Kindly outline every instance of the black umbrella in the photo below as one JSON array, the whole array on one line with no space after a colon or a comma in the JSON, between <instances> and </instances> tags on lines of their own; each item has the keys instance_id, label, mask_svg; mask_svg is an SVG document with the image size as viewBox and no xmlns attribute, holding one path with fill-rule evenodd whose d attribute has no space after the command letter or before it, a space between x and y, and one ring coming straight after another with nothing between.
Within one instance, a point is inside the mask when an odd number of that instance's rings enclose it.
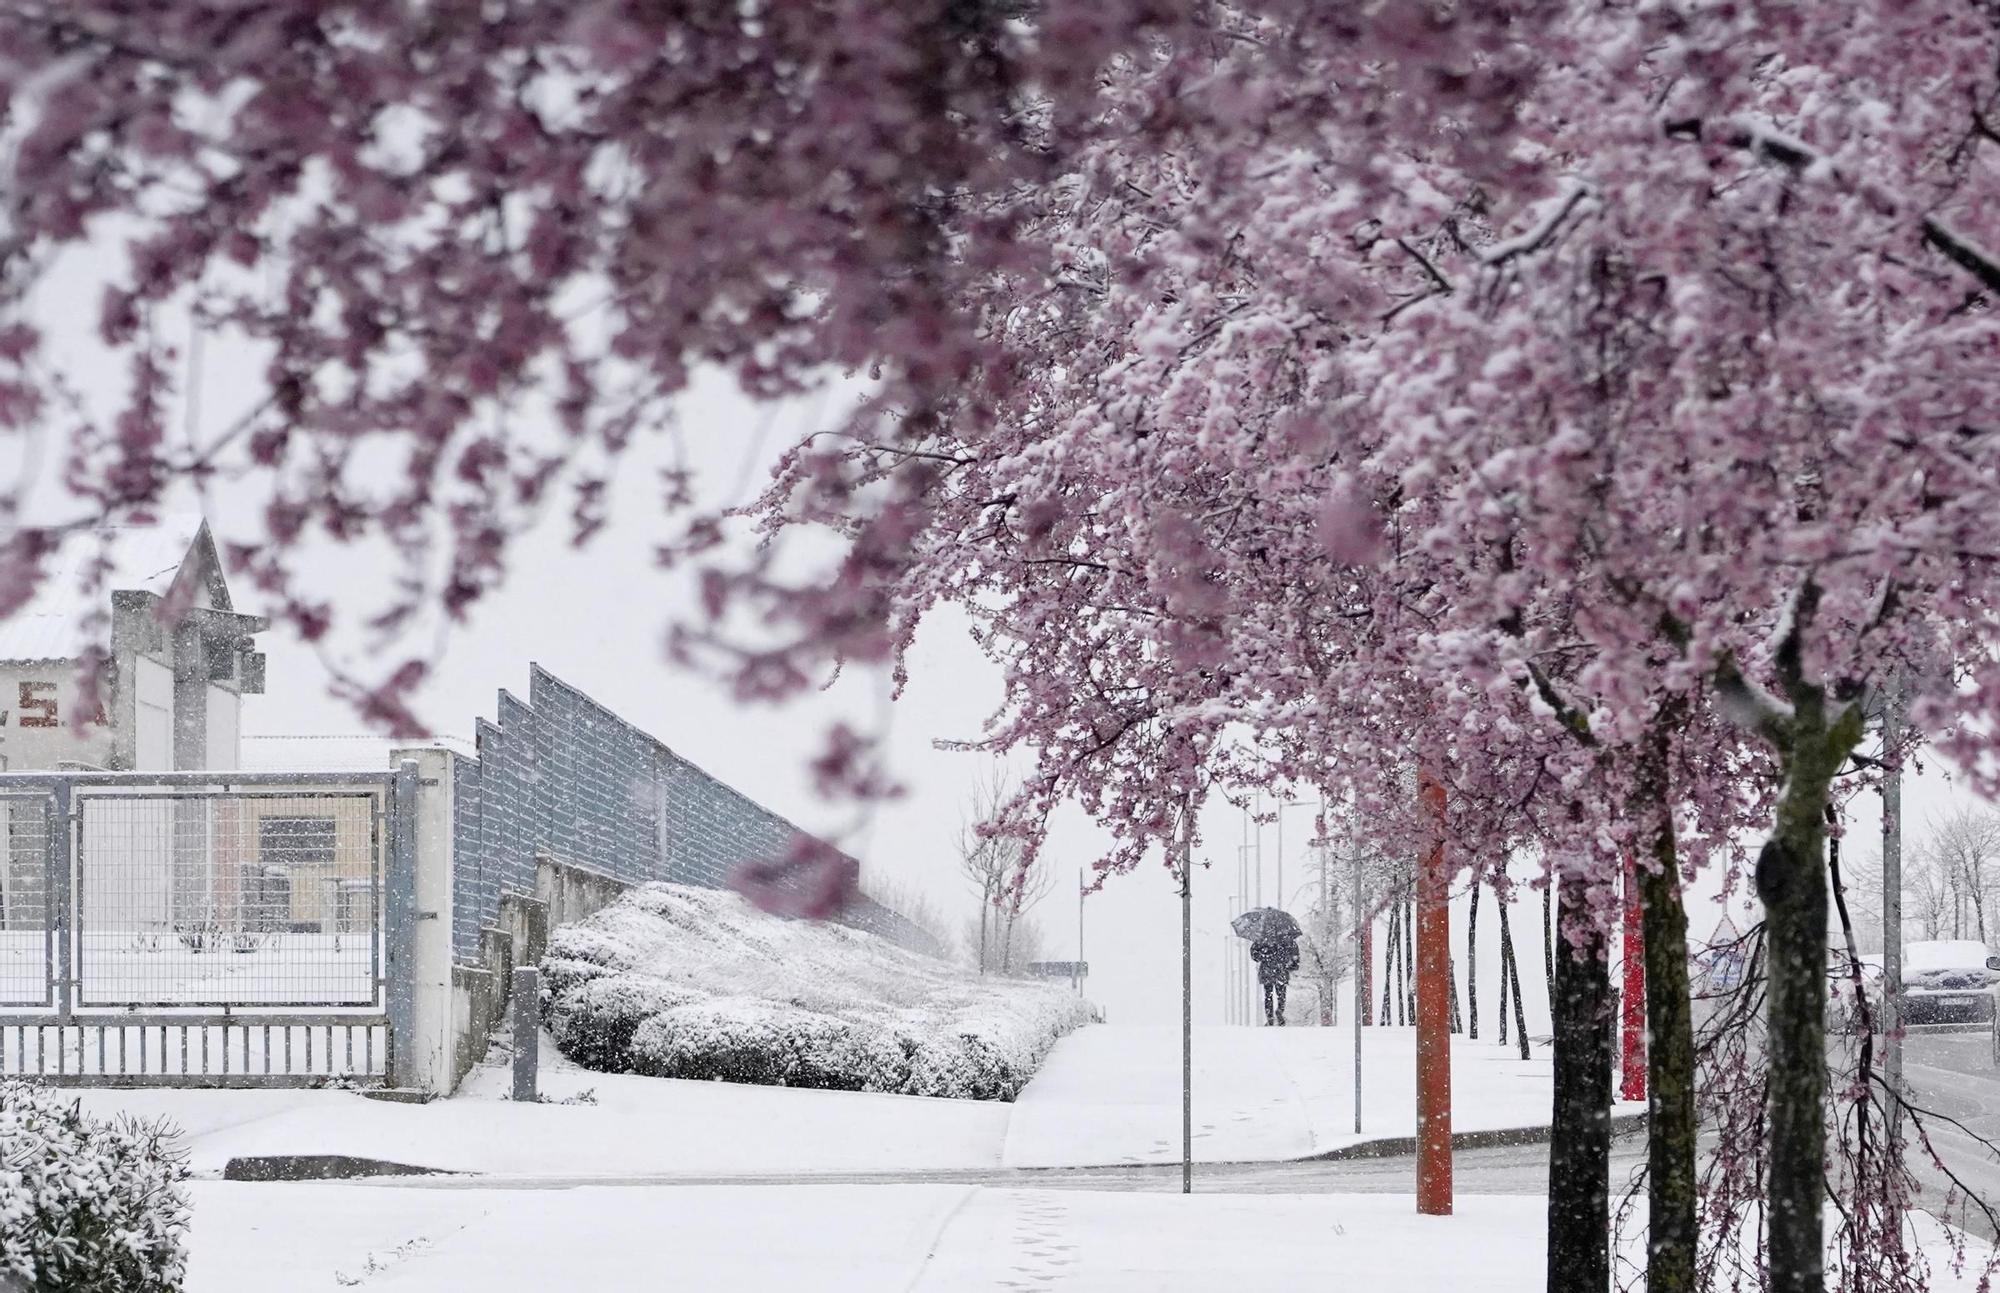
<instances>
[{"instance_id":1,"label":"black umbrella","mask_svg":"<svg viewBox=\"0 0 2000 1293\"><path fill-rule=\"evenodd\" d=\"M1240 937L1255 942L1269 938L1281 938L1298 939L1302 933L1301 927L1291 915L1281 909L1262 907L1243 911L1231 921L1232 930Z\"/></svg>"}]
</instances>

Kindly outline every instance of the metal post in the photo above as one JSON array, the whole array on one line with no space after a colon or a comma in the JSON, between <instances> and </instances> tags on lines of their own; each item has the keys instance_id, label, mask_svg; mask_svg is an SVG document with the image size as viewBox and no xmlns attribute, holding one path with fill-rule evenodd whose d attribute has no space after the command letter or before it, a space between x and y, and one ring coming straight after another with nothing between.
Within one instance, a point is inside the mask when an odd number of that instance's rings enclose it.
<instances>
[{"instance_id":1,"label":"metal post","mask_svg":"<svg viewBox=\"0 0 2000 1293\"><path fill-rule=\"evenodd\" d=\"M1453 1173L1451 1127L1451 1083L1448 1020L1448 995L1450 976L1446 863L1443 836L1445 798L1443 785L1426 772L1420 780L1419 806L1433 841L1419 867L1415 939L1417 975L1417 1211L1424 1215L1450 1215L1453 1210Z\"/></svg>"},{"instance_id":2,"label":"metal post","mask_svg":"<svg viewBox=\"0 0 2000 1293\"><path fill-rule=\"evenodd\" d=\"M1281 801L1278 808L1276 825L1277 831L1275 869L1274 905L1283 908L1286 903L1286 893L1283 880L1283 835L1284 813L1289 804Z\"/></svg>"},{"instance_id":3,"label":"metal post","mask_svg":"<svg viewBox=\"0 0 2000 1293\"><path fill-rule=\"evenodd\" d=\"M1191 1193L1192 1166L1192 1108L1191 1091L1192 1069L1191 993L1192 987L1191 960L1191 825L1188 802L1184 799L1180 866L1182 888L1183 942L1183 998L1182 1021L1183 1097L1183 1194Z\"/></svg>"},{"instance_id":4,"label":"metal post","mask_svg":"<svg viewBox=\"0 0 2000 1293\"><path fill-rule=\"evenodd\" d=\"M1261 820L1255 820L1261 813L1261 790L1255 798L1256 812L1253 816L1255 827L1253 854L1255 866L1254 890L1255 906L1260 908L1264 905L1262 897L1263 864L1262 853L1262 833Z\"/></svg>"},{"instance_id":5,"label":"metal post","mask_svg":"<svg viewBox=\"0 0 2000 1293\"><path fill-rule=\"evenodd\" d=\"M58 781L53 788L47 823L48 884L52 892L45 918L54 921L54 944L49 950L48 972L54 989L59 1019L70 1019L74 1004L73 991L77 963L74 935L76 911L72 841L77 826L72 821L72 787L67 779Z\"/></svg>"},{"instance_id":6,"label":"metal post","mask_svg":"<svg viewBox=\"0 0 2000 1293\"><path fill-rule=\"evenodd\" d=\"M536 966L520 966L513 969L513 1032L512 1097L515 1101L536 1102L539 1060L539 975Z\"/></svg>"},{"instance_id":7,"label":"metal post","mask_svg":"<svg viewBox=\"0 0 2000 1293\"><path fill-rule=\"evenodd\" d=\"M1077 967L1073 977L1073 983L1077 992L1081 995L1082 966L1085 958L1084 943L1084 911L1086 892L1084 870L1080 867L1079 872L1078 938Z\"/></svg>"},{"instance_id":8,"label":"metal post","mask_svg":"<svg viewBox=\"0 0 2000 1293\"><path fill-rule=\"evenodd\" d=\"M414 759L401 760L392 779L389 807L388 854L385 867L384 996L388 1020L388 1051L385 1069L390 1087L406 1085L414 1057L415 955L414 896L415 892L418 767Z\"/></svg>"},{"instance_id":9,"label":"metal post","mask_svg":"<svg viewBox=\"0 0 2000 1293\"><path fill-rule=\"evenodd\" d=\"M1362 1097L1363 1083L1362 1028L1365 1019L1369 992L1368 958L1370 951L1368 933L1371 919L1365 908L1364 901L1361 857L1357 854L1354 859L1354 912L1356 923L1356 949L1354 975L1356 1001L1353 1017L1354 1041L1354 1124L1356 1135L1362 1132Z\"/></svg>"},{"instance_id":10,"label":"metal post","mask_svg":"<svg viewBox=\"0 0 2000 1293\"><path fill-rule=\"evenodd\" d=\"M1882 753L1887 763L1882 783L1883 934L1884 952L1882 1004L1885 1045L1885 1079L1888 1096L1888 1144L1895 1146L1900 1135L1903 1051L1899 1030L1900 998L1902 986L1901 771L1895 748L1902 738L1903 702L1901 679L1891 679L1882 718Z\"/></svg>"}]
</instances>

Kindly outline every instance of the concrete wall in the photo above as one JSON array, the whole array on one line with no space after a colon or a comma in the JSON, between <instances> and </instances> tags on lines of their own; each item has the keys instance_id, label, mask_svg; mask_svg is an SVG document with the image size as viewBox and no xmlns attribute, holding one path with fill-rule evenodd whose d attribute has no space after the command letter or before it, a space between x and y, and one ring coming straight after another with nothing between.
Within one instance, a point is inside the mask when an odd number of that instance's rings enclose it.
<instances>
[{"instance_id":1,"label":"concrete wall","mask_svg":"<svg viewBox=\"0 0 2000 1293\"><path fill-rule=\"evenodd\" d=\"M537 895L546 909L549 929L584 919L610 903L631 887L628 883L594 870L561 863L545 854L537 858Z\"/></svg>"},{"instance_id":2,"label":"concrete wall","mask_svg":"<svg viewBox=\"0 0 2000 1293\"><path fill-rule=\"evenodd\" d=\"M235 692L210 683L207 688L203 769L234 770L241 767L240 719L241 699Z\"/></svg>"},{"instance_id":3,"label":"concrete wall","mask_svg":"<svg viewBox=\"0 0 2000 1293\"><path fill-rule=\"evenodd\" d=\"M172 670L165 665L148 657L137 657L133 662L133 719L132 750L122 764L134 770L161 771L174 769L175 694Z\"/></svg>"}]
</instances>

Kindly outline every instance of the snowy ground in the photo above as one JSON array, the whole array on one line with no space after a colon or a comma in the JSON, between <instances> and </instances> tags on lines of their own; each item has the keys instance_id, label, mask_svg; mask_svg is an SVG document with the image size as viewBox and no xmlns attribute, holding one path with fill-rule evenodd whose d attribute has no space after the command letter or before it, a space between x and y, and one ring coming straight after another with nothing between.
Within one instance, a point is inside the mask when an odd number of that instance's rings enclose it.
<instances>
[{"instance_id":1,"label":"snowy ground","mask_svg":"<svg viewBox=\"0 0 2000 1293\"><path fill-rule=\"evenodd\" d=\"M163 1115L183 1127L196 1172L218 1175L231 1157L285 1154L344 1154L448 1170L545 1179L661 1178L1116 1165L1178 1161L1180 1124L1178 1035L1169 1029L1094 1024L1064 1039L1017 1103L801 1090L592 1073L563 1061L544 1040L541 1105L506 1100L511 1076L498 1065L475 1070L458 1097L420 1106L379 1102L339 1091L89 1091L80 1094L88 1111ZM1203 1162L1251 1162L1301 1158L1352 1143L1352 1032L1341 1029L1214 1028L1197 1029L1196 1150ZM1549 1065L1485 1043L1461 1043L1454 1049L1455 1127L1470 1131L1545 1125L1549 1107ZM1364 1138L1407 1137L1414 1132L1414 1039L1409 1030L1365 1029ZM596 1103L561 1103L587 1091Z\"/></svg>"},{"instance_id":2,"label":"snowy ground","mask_svg":"<svg viewBox=\"0 0 2000 1293\"><path fill-rule=\"evenodd\" d=\"M1353 1131L1353 1030L1347 1027L1282 1029L1209 1027L1194 1030L1194 1149L1197 1162L1249 1162L1304 1158L1369 1140L1409 1137L1415 1134L1415 1029L1364 1028L1362 1134ZM1172 1028L1102 1026L1084 1029L1061 1042L1015 1105L1002 1157L1007 1166L1033 1167L1172 1162L1181 1156L1180 1035ZM1552 1070L1545 1046L1530 1061L1491 1042L1453 1038L1453 1130L1482 1131L1546 1126L1551 1105ZM1635 1104L1615 1112L1643 1112Z\"/></svg>"},{"instance_id":3,"label":"snowy ground","mask_svg":"<svg viewBox=\"0 0 2000 1293\"><path fill-rule=\"evenodd\" d=\"M988 1290L1059 1289L1130 1293L1319 1287L1332 1277L1342 1289L1527 1293L1543 1289L1543 1200L1530 1197L1461 1196L1453 1217L1419 1217L1409 1195L1190 1196L919 1185L657 1186L535 1190L460 1189L350 1184L265 1186L202 1182L195 1187L195 1244L188 1293L262 1293L266 1290L422 1290L426 1293L548 1293L552 1290L787 1290L793 1293L977 1293ZM1932 1293L1971 1293L1976 1277L1955 1278L1940 1260L1931 1279Z\"/></svg>"},{"instance_id":4,"label":"snowy ground","mask_svg":"<svg viewBox=\"0 0 2000 1293\"><path fill-rule=\"evenodd\" d=\"M245 935L241 945L202 951L190 950L169 930L90 932L81 934L77 992L84 1007L119 1006L134 1002L178 1006L227 1004L249 1006L363 1006L374 1002L380 949L368 933ZM0 1004L31 1006L48 1002L52 950L43 930L0 930Z\"/></svg>"}]
</instances>

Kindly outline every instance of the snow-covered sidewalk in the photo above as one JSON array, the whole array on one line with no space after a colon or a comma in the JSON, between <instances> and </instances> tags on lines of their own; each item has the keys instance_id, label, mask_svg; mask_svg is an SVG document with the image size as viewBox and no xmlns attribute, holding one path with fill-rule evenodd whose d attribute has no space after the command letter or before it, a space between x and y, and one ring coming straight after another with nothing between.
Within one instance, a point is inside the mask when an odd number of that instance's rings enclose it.
<instances>
[{"instance_id":1,"label":"snow-covered sidewalk","mask_svg":"<svg viewBox=\"0 0 2000 1293\"><path fill-rule=\"evenodd\" d=\"M610 1179L784 1173L883 1172L996 1166L1010 1108L1000 1103L692 1082L587 1073L568 1067L543 1074L544 1103L517 1103L500 1097L506 1074L499 1070L478 1070L460 1096L423 1105L387 1103L340 1091L91 1091L79 1093L87 1112L163 1116L180 1126L197 1175L219 1175L232 1158L286 1155L344 1155L427 1168L495 1175ZM559 1103L587 1090L594 1103Z\"/></svg>"},{"instance_id":2,"label":"snow-covered sidewalk","mask_svg":"<svg viewBox=\"0 0 2000 1293\"><path fill-rule=\"evenodd\" d=\"M1349 1027L1289 1029L1206 1027L1194 1029L1194 1153L1199 1162L1250 1162L1305 1158L1373 1140L1409 1138L1415 1134L1415 1033L1411 1028L1363 1029L1363 1131L1353 1131L1353 1031ZM1061 1042L1014 1106L1001 1159L1010 1168L1178 1162L1181 1152L1180 1034L1172 1028L1098 1026L1082 1030ZM1453 1038L1453 1131L1492 1131L1546 1127L1551 1109L1552 1071L1546 1047L1528 1061L1492 1042ZM1635 1104L1613 1112L1642 1113Z\"/></svg>"},{"instance_id":3,"label":"snow-covered sidewalk","mask_svg":"<svg viewBox=\"0 0 2000 1293\"><path fill-rule=\"evenodd\" d=\"M79 1094L88 1111L164 1116L182 1127L196 1173L219 1176L232 1157L338 1154L435 1169L501 1176L590 1180L908 1172L1171 1163L1180 1156L1179 1037L1172 1028L1095 1025L1064 1038L1016 1104L780 1088L591 1073L568 1064L545 1045L541 1086L547 1103L514 1104L504 1067L476 1069L458 1096L424 1105L384 1103L341 1091L90 1091ZM1364 1132L1352 1132L1352 1033L1345 1029L1196 1029L1196 1155L1202 1162L1254 1162L1305 1158L1364 1141L1414 1135L1414 1034L1408 1029L1365 1029ZM1454 1129L1460 1131L1539 1128L1548 1120L1551 1076L1545 1050L1526 1063L1493 1043L1459 1041L1453 1049ZM569 1103L587 1091L594 1103Z\"/></svg>"},{"instance_id":4,"label":"snow-covered sidewalk","mask_svg":"<svg viewBox=\"0 0 2000 1293\"><path fill-rule=\"evenodd\" d=\"M1208 1293L1220 1289L1309 1288L1334 1280L1341 1288L1535 1293L1543 1288L1543 1200L1530 1197L1461 1196L1454 1217L1419 1217L1411 1197L1391 1195L1162 1195L910 1185L600 1187L565 1190L438 1189L350 1184L263 1186L203 1181L196 1185L190 1293L319 1293L348 1288L456 1293L547 1293L551 1290L787 1290L793 1293L956 1293L1047 1288L1113 1293ZM1943 1255L1934 1258L1933 1293L1971 1293L1975 1277L1954 1278Z\"/></svg>"}]
</instances>

